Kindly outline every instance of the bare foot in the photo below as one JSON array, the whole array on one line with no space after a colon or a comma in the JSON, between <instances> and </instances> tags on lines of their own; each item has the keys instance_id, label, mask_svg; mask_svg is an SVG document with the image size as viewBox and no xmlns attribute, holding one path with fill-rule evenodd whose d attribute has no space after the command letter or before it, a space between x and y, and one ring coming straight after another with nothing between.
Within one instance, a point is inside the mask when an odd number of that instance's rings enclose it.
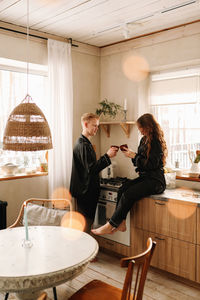
<instances>
[{"instance_id":1,"label":"bare foot","mask_svg":"<svg viewBox=\"0 0 200 300\"><path fill-rule=\"evenodd\" d=\"M115 232L114 229L115 229L108 221L106 224L96 229L93 229L91 230L93 234L98 235L111 234Z\"/></svg>"},{"instance_id":2,"label":"bare foot","mask_svg":"<svg viewBox=\"0 0 200 300\"><path fill-rule=\"evenodd\" d=\"M123 220L119 226L118 225L117 230L124 232L127 230L126 225L126 220Z\"/></svg>"}]
</instances>

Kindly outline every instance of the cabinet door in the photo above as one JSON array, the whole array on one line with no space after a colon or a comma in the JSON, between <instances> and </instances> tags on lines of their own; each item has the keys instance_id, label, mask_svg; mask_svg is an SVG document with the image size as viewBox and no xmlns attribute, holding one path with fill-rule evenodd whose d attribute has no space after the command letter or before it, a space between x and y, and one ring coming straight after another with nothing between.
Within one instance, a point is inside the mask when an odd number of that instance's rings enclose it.
<instances>
[{"instance_id":1,"label":"cabinet door","mask_svg":"<svg viewBox=\"0 0 200 300\"><path fill-rule=\"evenodd\" d=\"M156 216L155 203L153 199L149 198L144 198L136 202L133 208L133 214L132 218L133 222L133 226L136 228L147 230L153 232L155 232L156 228Z\"/></svg>"},{"instance_id":2,"label":"cabinet door","mask_svg":"<svg viewBox=\"0 0 200 300\"><path fill-rule=\"evenodd\" d=\"M197 272L196 277L196 281L200 283L200 247L198 244L197 247L197 265L196 270Z\"/></svg>"},{"instance_id":3,"label":"cabinet door","mask_svg":"<svg viewBox=\"0 0 200 300\"><path fill-rule=\"evenodd\" d=\"M193 243L196 243L196 227L195 225L197 221L197 205L189 202L184 202L177 200L170 199L167 203L166 208L168 212L169 217L168 218L167 231L166 232L168 236ZM158 230L155 232L160 232L161 234L165 234L165 232L158 223L158 227L157 229L161 228L160 231Z\"/></svg>"},{"instance_id":4,"label":"cabinet door","mask_svg":"<svg viewBox=\"0 0 200 300\"><path fill-rule=\"evenodd\" d=\"M130 256L130 247L116 242L111 240L100 237L94 236L94 237L97 241L99 243L99 247L113 252L124 256Z\"/></svg>"},{"instance_id":5,"label":"cabinet door","mask_svg":"<svg viewBox=\"0 0 200 300\"><path fill-rule=\"evenodd\" d=\"M133 211L134 227L145 230L176 238L194 243L196 243L196 205L188 202L182 202L178 200L169 199L169 201L157 200L150 198L144 198L137 202Z\"/></svg>"},{"instance_id":6,"label":"cabinet door","mask_svg":"<svg viewBox=\"0 0 200 300\"><path fill-rule=\"evenodd\" d=\"M170 238L162 235L149 232L138 229L134 229L132 236L132 247L131 254L135 255L140 253L146 249L146 243L149 236L156 242L156 247L152 258L151 265L158 268L172 273L194 281L195 279L195 253L196 253L194 244L189 243L175 239Z\"/></svg>"},{"instance_id":7,"label":"cabinet door","mask_svg":"<svg viewBox=\"0 0 200 300\"><path fill-rule=\"evenodd\" d=\"M197 210L197 244L199 244L200 246L200 207L198 207Z\"/></svg>"}]
</instances>

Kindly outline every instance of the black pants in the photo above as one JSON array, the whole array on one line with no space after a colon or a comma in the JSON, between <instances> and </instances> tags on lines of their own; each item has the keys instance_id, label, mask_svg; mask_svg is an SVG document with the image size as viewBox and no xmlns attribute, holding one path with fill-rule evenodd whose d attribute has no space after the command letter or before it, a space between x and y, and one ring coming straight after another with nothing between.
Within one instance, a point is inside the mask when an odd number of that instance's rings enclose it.
<instances>
[{"instance_id":1,"label":"black pants","mask_svg":"<svg viewBox=\"0 0 200 300\"><path fill-rule=\"evenodd\" d=\"M147 177L139 177L133 180L129 180L123 184L118 193L118 196L116 209L109 222L112 226L117 228L123 220L125 220L128 213L132 207L135 202L144 197L150 196L150 195L154 194L158 194L163 192L165 188L163 187L162 183L155 179Z\"/></svg>"},{"instance_id":2,"label":"black pants","mask_svg":"<svg viewBox=\"0 0 200 300\"><path fill-rule=\"evenodd\" d=\"M86 225L84 231L84 232L89 233L90 233L91 229L91 227L94 221L97 204L99 198L100 188L98 184L98 186L94 184L92 187L91 185L87 193L81 196L76 198L77 200L77 211L83 215L85 219Z\"/></svg>"},{"instance_id":3,"label":"black pants","mask_svg":"<svg viewBox=\"0 0 200 300\"><path fill-rule=\"evenodd\" d=\"M78 212L84 216L85 221L85 225L83 231L89 234L90 234L93 222L94 222L94 218L88 216L86 212L85 214L85 210L82 208L83 207L79 205L77 201L77 210L76 208L77 212Z\"/></svg>"}]
</instances>

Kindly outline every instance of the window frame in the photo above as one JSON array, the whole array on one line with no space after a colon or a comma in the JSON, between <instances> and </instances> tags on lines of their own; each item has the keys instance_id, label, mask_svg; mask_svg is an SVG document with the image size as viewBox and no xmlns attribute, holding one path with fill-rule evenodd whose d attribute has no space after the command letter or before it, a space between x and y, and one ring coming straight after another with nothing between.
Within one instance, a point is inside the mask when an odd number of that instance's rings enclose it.
<instances>
[{"instance_id":1,"label":"window frame","mask_svg":"<svg viewBox=\"0 0 200 300\"><path fill-rule=\"evenodd\" d=\"M48 65L42 65L30 63L27 64L27 62L9 59L1 57L0 58L0 71L6 71L27 74L27 76L32 75L36 75L41 76L48 77ZM14 175L0 175L0 181L9 180L21 179L26 178L42 176L47 176L49 172L38 171L37 173L25 174L26 173ZM28 70L27 72L27 68L28 66Z\"/></svg>"}]
</instances>

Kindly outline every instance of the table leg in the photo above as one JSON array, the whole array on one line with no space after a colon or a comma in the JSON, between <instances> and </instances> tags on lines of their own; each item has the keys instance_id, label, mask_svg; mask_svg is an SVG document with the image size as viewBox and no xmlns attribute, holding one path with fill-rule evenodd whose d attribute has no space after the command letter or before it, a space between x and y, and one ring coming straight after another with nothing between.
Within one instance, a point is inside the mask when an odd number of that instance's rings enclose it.
<instances>
[{"instance_id":1,"label":"table leg","mask_svg":"<svg viewBox=\"0 0 200 300\"><path fill-rule=\"evenodd\" d=\"M41 294L43 292L41 291L38 291L34 292L28 292L20 293L16 293L16 298L20 300L37 300Z\"/></svg>"}]
</instances>

